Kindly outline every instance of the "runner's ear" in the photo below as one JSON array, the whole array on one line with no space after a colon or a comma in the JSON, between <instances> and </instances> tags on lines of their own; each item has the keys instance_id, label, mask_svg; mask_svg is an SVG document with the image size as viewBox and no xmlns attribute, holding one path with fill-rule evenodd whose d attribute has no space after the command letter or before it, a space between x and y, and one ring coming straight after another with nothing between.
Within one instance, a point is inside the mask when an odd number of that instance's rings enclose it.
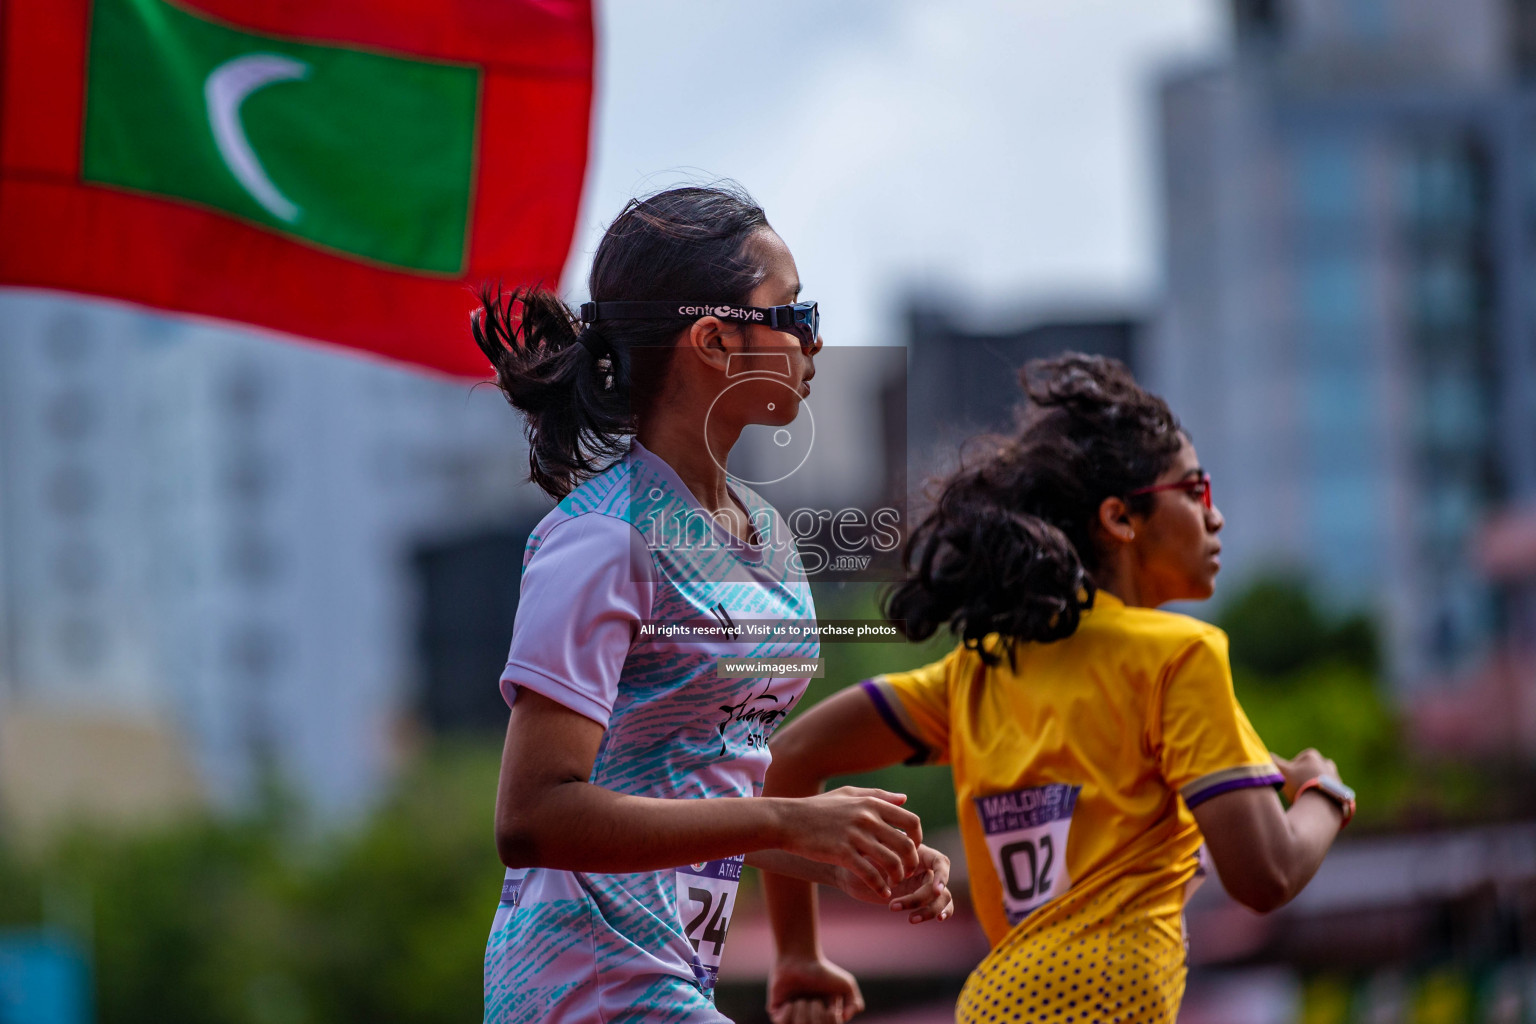
<instances>
[{"instance_id":1,"label":"runner's ear","mask_svg":"<svg viewBox=\"0 0 1536 1024\"><path fill-rule=\"evenodd\" d=\"M736 348L740 345L729 335L727 325L717 317L701 317L682 336L680 346L713 370L722 373L726 371L729 353Z\"/></svg>"},{"instance_id":2,"label":"runner's ear","mask_svg":"<svg viewBox=\"0 0 1536 1024\"><path fill-rule=\"evenodd\" d=\"M1121 543L1128 543L1134 539L1135 531L1130 519L1131 511L1125 501L1117 496L1109 496L1101 502L1098 512L1098 526L1110 538Z\"/></svg>"}]
</instances>

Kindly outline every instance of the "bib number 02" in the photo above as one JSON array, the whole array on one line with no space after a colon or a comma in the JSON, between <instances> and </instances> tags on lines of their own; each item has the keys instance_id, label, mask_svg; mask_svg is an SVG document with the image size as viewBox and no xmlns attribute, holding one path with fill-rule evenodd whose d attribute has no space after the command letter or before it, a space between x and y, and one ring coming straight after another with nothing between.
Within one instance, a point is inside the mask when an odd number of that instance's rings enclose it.
<instances>
[{"instance_id":1,"label":"bib number 02","mask_svg":"<svg viewBox=\"0 0 1536 1024\"><path fill-rule=\"evenodd\" d=\"M1066 848L1079 785L1053 784L974 798L1002 891L1004 909L1010 924L1016 924L1028 914L1070 887L1071 882L1066 863Z\"/></svg>"},{"instance_id":2,"label":"bib number 02","mask_svg":"<svg viewBox=\"0 0 1536 1024\"><path fill-rule=\"evenodd\" d=\"M735 910L735 900L745 856L688 865L676 869L676 898L683 931L692 949L692 966L696 979L704 990L712 989L717 981L729 921Z\"/></svg>"}]
</instances>

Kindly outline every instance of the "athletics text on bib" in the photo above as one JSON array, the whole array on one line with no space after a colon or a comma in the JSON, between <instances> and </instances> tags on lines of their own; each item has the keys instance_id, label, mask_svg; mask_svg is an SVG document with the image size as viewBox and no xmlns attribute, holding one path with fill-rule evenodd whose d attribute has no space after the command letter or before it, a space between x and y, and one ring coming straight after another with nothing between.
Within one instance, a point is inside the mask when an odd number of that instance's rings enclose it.
<instances>
[{"instance_id":1,"label":"athletics text on bib","mask_svg":"<svg viewBox=\"0 0 1536 1024\"><path fill-rule=\"evenodd\" d=\"M1067 891L1071 883L1066 864L1066 850L1073 813L1080 787L1059 783L978 797L974 800L1003 890L1003 902L1010 924L1015 924L1052 898Z\"/></svg>"}]
</instances>

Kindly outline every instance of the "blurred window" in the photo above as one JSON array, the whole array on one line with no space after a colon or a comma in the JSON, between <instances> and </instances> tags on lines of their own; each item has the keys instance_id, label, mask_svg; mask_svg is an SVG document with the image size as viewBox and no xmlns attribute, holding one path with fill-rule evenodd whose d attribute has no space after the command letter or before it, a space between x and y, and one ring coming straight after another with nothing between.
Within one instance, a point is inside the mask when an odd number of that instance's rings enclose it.
<instances>
[{"instance_id":1,"label":"blurred window","mask_svg":"<svg viewBox=\"0 0 1536 1024\"><path fill-rule=\"evenodd\" d=\"M59 369L67 371L82 370L81 361L91 353L94 340L89 333L89 328L84 318L78 313L70 311L61 313L52 319L46 330L44 346L50 358Z\"/></svg>"},{"instance_id":2,"label":"blurred window","mask_svg":"<svg viewBox=\"0 0 1536 1024\"><path fill-rule=\"evenodd\" d=\"M1363 339L1351 334L1362 330L1364 298L1366 283L1362 267L1359 262L1344 255L1326 255L1307 260L1299 271L1303 315L1307 329L1329 333L1345 344L1363 344Z\"/></svg>"},{"instance_id":3,"label":"blurred window","mask_svg":"<svg viewBox=\"0 0 1536 1024\"><path fill-rule=\"evenodd\" d=\"M103 577L103 559L100 551L88 541L81 539L71 542L56 553L53 560L52 569L54 579L63 590L73 597L81 597L93 593L98 589Z\"/></svg>"},{"instance_id":4,"label":"blurred window","mask_svg":"<svg viewBox=\"0 0 1536 1024\"><path fill-rule=\"evenodd\" d=\"M1374 387L1370 378L1364 374L1350 373L1316 373L1306 376L1303 387L1307 417L1313 433L1319 442L1320 454L1326 455L1363 448L1373 433L1377 406Z\"/></svg>"},{"instance_id":5,"label":"blurred window","mask_svg":"<svg viewBox=\"0 0 1536 1024\"><path fill-rule=\"evenodd\" d=\"M231 419L248 424L264 411L271 397L271 388L269 378L254 360L242 360L234 363L226 373L220 384L219 397L224 412Z\"/></svg>"},{"instance_id":6,"label":"blurred window","mask_svg":"<svg viewBox=\"0 0 1536 1024\"><path fill-rule=\"evenodd\" d=\"M50 508L61 516L73 517L87 514L95 510L99 502L100 488L97 479L84 467L76 465L63 465L53 472L46 486L47 501Z\"/></svg>"},{"instance_id":7,"label":"blurred window","mask_svg":"<svg viewBox=\"0 0 1536 1024\"><path fill-rule=\"evenodd\" d=\"M227 662L237 674L251 681L267 681L275 676L283 656L283 638L272 628L262 623L246 622L227 637L225 653Z\"/></svg>"},{"instance_id":8,"label":"blurred window","mask_svg":"<svg viewBox=\"0 0 1536 1024\"><path fill-rule=\"evenodd\" d=\"M1392 28L1391 11L1387 0L1347 0L1344 6L1349 28L1353 35L1363 40L1372 41L1387 40Z\"/></svg>"},{"instance_id":9,"label":"blurred window","mask_svg":"<svg viewBox=\"0 0 1536 1024\"><path fill-rule=\"evenodd\" d=\"M75 387L59 392L47 401L44 413L44 421L48 432L60 441L73 442L82 440L90 434L98 421L98 409L93 397L83 389Z\"/></svg>"},{"instance_id":10,"label":"blurred window","mask_svg":"<svg viewBox=\"0 0 1536 1024\"><path fill-rule=\"evenodd\" d=\"M275 468L271 460L254 451L242 449L231 454L223 468L223 482L225 494L237 504L257 504L270 496L274 486Z\"/></svg>"},{"instance_id":11,"label":"blurred window","mask_svg":"<svg viewBox=\"0 0 1536 1024\"><path fill-rule=\"evenodd\" d=\"M1536 0L1509 0L1509 29L1514 67L1519 77L1529 80L1536 76Z\"/></svg>"},{"instance_id":12,"label":"blurred window","mask_svg":"<svg viewBox=\"0 0 1536 1024\"><path fill-rule=\"evenodd\" d=\"M278 579L281 567L281 556L276 544L266 537L251 533L242 533L232 538L225 552L226 573L238 584L253 588L269 586Z\"/></svg>"},{"instance_id":13,"label":"blurred window","mask_svg":"<svg viewBox=\"0 0 1536 1024\"><path fill-rule=\"evenodd\" d=\"M1308 139L1299 148L1293 165L1300 210L1307 220L1322 226L1346 224L1357 219L1363 206L1359 168L1354 150L1347 140L1326 137Z\"/></svg>"},{"instance_id":14,"label":"blurred window","mask_svg":"<svg viewBox=\"0 0 1536 1024\"><path fill-rule=\"evenodd\" d=\"M1477 504L1471 489L1451 483L1447 486L1430 486L1420 497L1425 532L1432 543L1459 546L1480 517Z\"/></svg>"},{"instance_id":15,"label":"blurred window","mask_svg":"<svg viewBox=\"0 0 1536 1024\"><path fill-rule=\"evenodd\" d=\"M1278 41L1284 28L1284 23L1281 0L1232 0L1232 19L1237 38L1243 44L1271 44Z\"/></svg>"},{"instance_id":16,"label":"blurred window","mask_svg":"<svg viewBox=\"0 0 1536 1024\"><path fill-rule=\"evenodd\" d=\"M1492 419L1500 386L1494 371L1492 300L1493 278L1489 196L1491 171L1484 144L1474 131L1413 137L1406 141L1401 177L1404 308L1408 323L1411 395L1408 414L1413 478L1409 518L1419 599L1417 640L1429 667L1440 672L1460 668L1483 647L1493 621L1484 614L1494 605L1493 593L1469 570L1467 541L1498 493Z\"/></svg>"},{"instance_id":17,"label":"blurred window","mask_svg":"<svg viewBox=\"0 0 1536 1024\"><path fill-rule=\"evenodd\" d=\"M439 732L480 732L493 735L506 729L507 707L495 682L505 662L519 597L522 554L534 523L530 521L513 526L419 546L413 559L418 589L418 648L422 675L418 706L428 725Z\"/></svg>"},{"instance_id":18,"label":"blurred window","mask_svg":"<svg viewBox=\"0 0 1536 1024\"><path fill-rule=\"evenodd\" d=\"M1457 373L1446 367L1439 372L1428 375L1421 392L1423 400L1415 405L1415 434L1421 443L1433 451L1448 451L1475 458L1489 441L1489 397L1471 373Z\"/></svg>"},{"instance_id":19,"label":"blurred window","mask_svg":"<svg viewBox=\"0 0 1536 1024\"><path fill-rule=\"evenodd\" d=\"M1313 543L1328 576L1341 584L1377 578L1380 572L1382 533L1380 526L1385 514L1384 489L1379 473L1348 471L1340 473L1319 473L1310 492Z\"/></svg>"},{"instance_id":20,"label":"blurred window","mask_svg":"<svg viewBox=\"0 0 1536 1024\"><path fill-rule=\"evenodd\" d=\"M1474 139L1424 139L1414 145L1404 166L1403 183L1403 215L1412 227L1422 231L1454 232L1476 230L1483 214L1485 172L1480 147Z\"/></svg>"},{"instance_id":21,"label":"blurred window","mask_svg":"<svg viewBox=\"0 0 1536 1024\"><path fill-rule=\"evenodd\" d=\"M1413 283L1417 318L1422 328L1441 331L1465 331L1475 328L1482 310L1480 279L1475 269L1466 258L1457 259L1457 254L1441 251L1426 255Z\"/></svg>"},{"instance_id":22,"label":"blurred window","mask_svg":"<svg viewBox=\"0 0 1536 1024\"><path fill-rule=\"evenodd\" d=\"M97 619L73 616L64 620L58 627L57 640L59 651L66 665L78 671L91 672L99 669L107 657L108 639L105 625Z\"/></svg>"},{"instance_id":23,"label":"blurred window","mask_svg":"<svg viewBox=\"0 0 1536 1024\"><path fill-rule=\"evenodd\" d=\"M1442 669L1454 668L1486 647L1492 628L1499 616L1496 600L1486 584L1468 574L1464 566L1449 569L1438 581L1426 610L1424 626L1418 632L1424 645L1424 654L1431 663Z\"/></svg>"}]
</instances>

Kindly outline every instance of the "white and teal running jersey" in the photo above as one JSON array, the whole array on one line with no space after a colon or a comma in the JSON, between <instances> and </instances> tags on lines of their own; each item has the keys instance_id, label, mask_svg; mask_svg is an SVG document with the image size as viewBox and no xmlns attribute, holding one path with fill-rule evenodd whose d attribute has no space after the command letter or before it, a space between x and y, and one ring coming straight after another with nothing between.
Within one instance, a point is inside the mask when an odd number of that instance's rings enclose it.
<instances>
[{"instance_id":1,"label":"white and teal running jersey","mask_svg":"<svg viewBox=\"0 0 1536 1024\"><path fill-rule=\"evenodd\" d=\"M606 726L590 781L620 793L672 799L751 797L760 793L769 759L767 739L804 691L808 678L721 678L715 670L719 658L813 658L820 652L817 641L675 640L644 624L737 624L747 621L815 621L812 597L791 534L771 506L733 478L729 487L752 519L760 544L746 545L711 520L668 464L635 443L629 456L576 489L541 522L529 538L510 656L500 684L510 704L524 686ZM655 871L608 875L540 868L507 870L485 956L485 1019L489 1022L721 1022L712 994L742 866L740 857Z\"/></svg>"}]
</instances>

